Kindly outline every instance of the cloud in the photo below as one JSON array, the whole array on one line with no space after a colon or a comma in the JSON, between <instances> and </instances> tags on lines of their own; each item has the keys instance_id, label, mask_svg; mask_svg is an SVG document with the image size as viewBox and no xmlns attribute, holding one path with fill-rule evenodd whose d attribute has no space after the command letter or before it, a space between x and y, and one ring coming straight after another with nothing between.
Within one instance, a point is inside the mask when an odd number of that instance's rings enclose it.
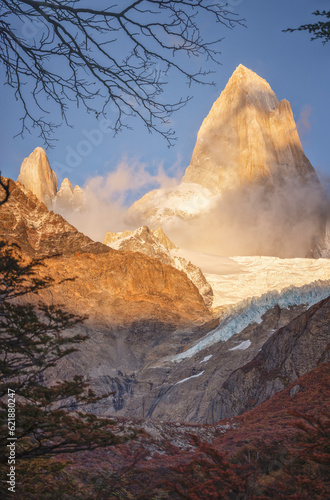
<instances>
[{"instance_id":1,"label":"cloud","mask_svg":"<svg viewBox=\"0 0 330 500\"><path fill-rule=\"evenodd\" d=\"M223 192L216 203L208 213L186 221L178 220L165 226L164 229L174 243L183 248L224 256L241 255L263 255L276 256L284 258L295 257L305 257L312 254L313 245L322 230L328 207L324 192L319 184L311 182L303 183L291 178L279 186L265 186L261 184L254 184L242 186Z\"/></svg>"},{"instance_id":2,"label":"cloud","mask_svg":"<svg viewBox=\"0 0 330 500\"><path fill-rule=\"evenodd\" d=\"M175 186L178 181L166 173L161 164L151 169L146 164L135 160L123 159L113 170L104 175L89 178L84 185L84 206L81 210L59 207L57 211L69 222L82 232L96 241L103 241L106 231L118 232L127 229L133 229L126 220L126 213L128 208L133 201L152 189Z\"/></svg>"},{"instance_id":3,"label":"cloud","mask_svg":"<svg viewBox=\"0 0 330 500\"><path fill-rule=\"evenodd\" d=\"M303 136L311 130L310 117L310 116L312 112L312 107L309 105L305 105L302 109L298 119L297 122L297 128L298 132L301 137Z\"/></svg>"}]
</instances>

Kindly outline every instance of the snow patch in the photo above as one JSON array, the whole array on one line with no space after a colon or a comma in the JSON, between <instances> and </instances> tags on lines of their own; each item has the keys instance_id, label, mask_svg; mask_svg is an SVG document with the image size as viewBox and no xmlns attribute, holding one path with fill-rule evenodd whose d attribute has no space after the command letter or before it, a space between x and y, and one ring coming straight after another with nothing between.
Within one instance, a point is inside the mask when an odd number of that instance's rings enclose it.
<instances>
[{"instance_id":1,"label":"snow patch","mask_svg":"<svg viewBox=\"0 0 330 500\"><path fill-rule=\"evenodd\" d=\"M248 349L251 345L251 341L249 340L241 342L239 345L238 345L228 350L231 350L229 351L240 350L244 350Z\"/></svg>"},{"instance_id":2,"label":"snow patch","mask_svg":"<svg viewBox=\"0 0 330 500\"><path fill-rule=\"evenodd\" d=\"M204 359L199 362L202 363L206 362L210 359L211 359L213 355L207 355L209 356L206 356L203 358Z\"/></svg>"},{"instance_id":3,"label":"snow patch","mask_svg":"<svg viewBox=\"0 0 330 500\"><path fill-rule=\"evenodd\" d=\"M200 376L204 373L204 369L203 371L198 373L199 374L193 375L180 381L173 385L177 385L185 382L191 379L196 378Z\"/></svg>"}]
</instances>

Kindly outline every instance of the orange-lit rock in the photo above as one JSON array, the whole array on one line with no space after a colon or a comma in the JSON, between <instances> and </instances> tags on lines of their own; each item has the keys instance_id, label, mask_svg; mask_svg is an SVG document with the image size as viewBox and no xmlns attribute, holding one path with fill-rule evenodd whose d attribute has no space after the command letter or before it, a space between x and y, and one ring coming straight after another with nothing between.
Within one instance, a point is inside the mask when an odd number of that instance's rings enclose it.
<instances>
[{"instance_id":1,"label":"orange-lit rock","mask_svg":"<svg viewBox=\"0 0 330 500\"><path fill-rule=\"evenodd\" d=\"M200 128L190 164L181 181L200 184L214 193L245 183L266 181L276 185L289 177L304 181L316 178L315 171L303 152L290 104L287 100L279 101L268 83L252 71L241 65L234 72L227 85L211 109Z\"/></svg>"},{"instance_id":2,"label":"orange-lit rock","mask_svg":"<svg viewBox=\"0 0 330 500\"><path fill-rule=\"evenodd\" d=\"M88 315L91 321L104 324L115 323L126 323L146 319L178 324L209 321L211 316L198 290L183 272L152 258L136 252L124 252L113 250L100 243L96 243L78 231L59 215L48 211L45 205L20 185L10 181L10 196L8 202L0 207L0 225L1 237L12 243L17 243L25 253L32 257L51 257L46 259L40 273L53 277L58 282L74 277L74 281L65 281L40 294L44 300L64 304L70 311Z\"/></svg>"},{"instance_id":3,"label":"orange-lit rock","mask_svg":"<svg viewBox=\"0 0 330 500\"><path fill-rule=\"evenodd\" d=\"M19 176L17 180L29 190L36 195L39 200L43 202L49 207L51 206L53 198L56 196L58 188L57 181L57 177L55 173L51 168L45 151L41 147L37 147L30 155L28 158L25 158L22 164Z\"/></svg>"}]
</instances>

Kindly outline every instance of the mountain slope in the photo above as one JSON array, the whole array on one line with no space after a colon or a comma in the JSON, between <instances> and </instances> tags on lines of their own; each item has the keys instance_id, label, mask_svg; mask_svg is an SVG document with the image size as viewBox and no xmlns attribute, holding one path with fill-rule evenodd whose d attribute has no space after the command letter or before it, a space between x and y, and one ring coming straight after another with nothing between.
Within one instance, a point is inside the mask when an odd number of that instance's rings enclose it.
<instances>
[{"instance_id":1,"label":"mountain slope","mask_svg":"<svg viewBox=\"0 0 330 500\"><path fill-rule=\"evenodd\" d=\"M46 259L40 273L49 274L56 279L57 283L51 291L45 290L42 294L48 301L65 302L68 308L75 313L89 314L105 326L114 323L128 324L133 321L151 318L156 321L174 324L209 321L211 316L198 291L184 273L147 256L132 252L118 252L100 243L96 243L78 231L59 215L49 211L32 193L10 180L10 196L8 202L0 207L0 235L8 242L18 244L26 255L33 257L51 257ZM63 281L67 278L75 278L75 281Z\"/></svg>"},{"instance_id":2,"label":"mountain slope","mask_svg":"<svg viewBox=\"0 0 330 500\"><path fill-rule=\"evenodd\" d=\"M157 499L202 498L208 500L217 498L235 500L239 499L322 500L329 497L330 489L328 469L329 457L330 363L325 363L295 381L301 390L295 392L295 382L262 404L240 416L225 420L212 425L181 424L147 420L119 419L117 426L119 433L122 428L136 431L138 438L121 446L76 454L67 471L81 487L81 482L88 492L88 498L94 498L102 487L103 497ZM67 483L67 474L59 477L63 484ZM54 484L55 492L58 484Z\"/></svg>"},{"instance_id":3,"label":"mountain slope","mask_svg":"<svg viewBox=\"0 0 330 500\"><path fill-rule=\"evenodd\" d=\"M232 373L219 390L218 395L210 407L213 421L242 413L261 403L286 387L298 378L330 359L329 343L330 333L330 297L313 306L290 323L279 330L265 343L255 358L245 365ZM295 390L299 391L298 385Z\"/></svg>"},{"instance_id":4,"label":"mountain slope","mask_svg":"<svg viewBox=\"0 0 330 500\"><path fill-rule=\"evenodd\" d=\"M146 226L142 226L134 231L125 231L122 233L115 233L107 232L105 236L104 243L110 247L119 250L129 250L139 252L158 259L162 262L183 271L199 290L208 308L212 305L213 293L212 289L200 269L189 261L182 257L173 255L169 252L176 247L164 233L161 228L153 231Z\"/></svg>"}]
</instances>

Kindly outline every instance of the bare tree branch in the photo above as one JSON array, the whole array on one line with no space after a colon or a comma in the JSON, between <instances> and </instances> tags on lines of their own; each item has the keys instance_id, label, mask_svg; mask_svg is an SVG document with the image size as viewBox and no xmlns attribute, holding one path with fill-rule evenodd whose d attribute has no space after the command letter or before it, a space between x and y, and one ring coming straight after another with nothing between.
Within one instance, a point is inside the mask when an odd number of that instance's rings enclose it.
<instances>
[{"instance_id":1,"label":"bare tree branch","mask_svg":"<svg viewBox=\"0 0 330 500\"><path fill-rule=\"evenodd\" d=\"M5 70L5 83L14 89L16 100L23 106L20 135L36 127L46 145L50 145L52 132L64 122L68 124L67 114L71 101L97 117L108 115L115 133L128 126L128 116L138 116L149 130L159 132L171 145L174 139L173 131L168 128L169 116L188 102L189 97L181 98L175 102L167 102L163 98L164 89L168 81L170 69L186 78L189 85L193 83L212 84L209 80L210 70L203 68L206 62L219 63L219 44L222 39L203 39L201 23L217 23L229 29L244 22L224 4L207 0L146 0L124 1L101 10L95 8L93 2L89 8L82 0L48 1L20 0L0 0L1 17L0 22L0 60ZM49 116L52 103L56 105L58 116L55 120ZM200 61L201 68L195 70L192 58Z\"/></svg>"}]
</instances>

